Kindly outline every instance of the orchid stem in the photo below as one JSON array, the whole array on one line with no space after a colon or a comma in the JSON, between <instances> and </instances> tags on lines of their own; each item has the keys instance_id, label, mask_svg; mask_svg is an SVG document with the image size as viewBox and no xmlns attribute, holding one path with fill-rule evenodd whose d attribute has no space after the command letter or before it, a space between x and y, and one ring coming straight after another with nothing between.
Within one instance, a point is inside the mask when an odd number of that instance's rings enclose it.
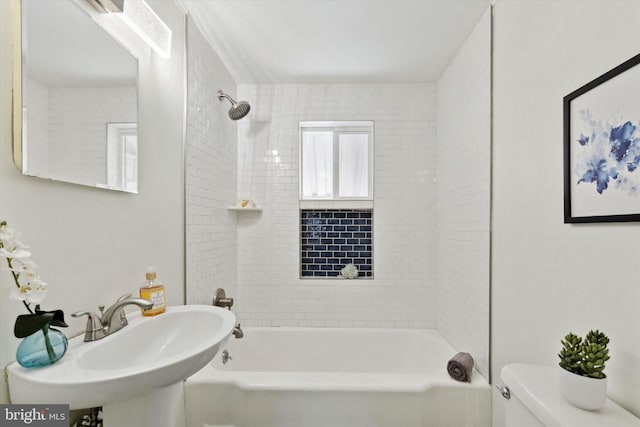
<instances>
[{"instance_id":1,"label":"orchid stem","mask_svg":"<svg viewBox=\"0 0 640 427\"><path fill-rule=\"evenodd\" d=\"M52 346L50 340L48 332L49 328L47 323L42 329L44 336L45 341L45 345L49 359L51 362L55 361L56 357L56 355Z\"/></svg>"},{"instance_id":2,"label":"orchid stem","mask_svg":"<svg viewBox=\"0 0 640 427\"><path fill-rule=\"evenodd\" d=\"M31 309L29 304L27 303L25 302L27 301L22 301L24 305L29 312L30 314L34 314L33 310Z\"/></svg>"},{"instance_id":3,"label":"orchid stem","mask_svg":"<svg viewBox=\"0 0 640 427\"><path fill-rule=\"evenodd\" d=\"M20 288L19 279L19 274L16 274L14 270L13 272L12 260L11 258L7 258L7 262L15 283L18 288ZM30 308L30 304L23 300L23 304L30 314L34 314L33 310ZM2 246L0 243L0 247Z\"/></svg>"}]
</instances>

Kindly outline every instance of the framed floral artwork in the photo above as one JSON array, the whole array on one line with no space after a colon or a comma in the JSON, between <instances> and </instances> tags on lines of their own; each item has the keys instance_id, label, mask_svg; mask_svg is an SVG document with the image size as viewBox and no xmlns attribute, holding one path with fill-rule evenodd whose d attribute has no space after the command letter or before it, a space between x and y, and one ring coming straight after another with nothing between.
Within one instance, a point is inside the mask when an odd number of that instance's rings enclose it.
<instances>
[{"instance_id":1,"label":"framed floral artwork","mask_svg":"<svg viewBox=\"0 0 640 427\"><path fill-rule=\"evenodd\" d=\"M564 223L573 223L640 221L640 66L639 54L573 92L563 98L564 128Z\"/></svg>"}]
</instances>

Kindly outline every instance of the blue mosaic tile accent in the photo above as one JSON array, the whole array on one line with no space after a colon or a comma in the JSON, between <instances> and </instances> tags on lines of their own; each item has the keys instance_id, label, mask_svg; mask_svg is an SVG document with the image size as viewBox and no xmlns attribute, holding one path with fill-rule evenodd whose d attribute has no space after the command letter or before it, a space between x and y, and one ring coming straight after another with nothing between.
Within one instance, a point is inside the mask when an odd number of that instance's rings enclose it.
<instances>
[{"instance_id":1,"label":"blue mosaic tile accent","mask_svg":"<svg viewBox=\"0 0 640 427\"><path fill-rule=\"evenodd\" d=\"M322 278L338 277L342 268L348 263L354 263L358 268L360 278L373 278L373 210L347 209L304 209L300 211L301 267L301 278Z\"/></svg>"}]
</instances>

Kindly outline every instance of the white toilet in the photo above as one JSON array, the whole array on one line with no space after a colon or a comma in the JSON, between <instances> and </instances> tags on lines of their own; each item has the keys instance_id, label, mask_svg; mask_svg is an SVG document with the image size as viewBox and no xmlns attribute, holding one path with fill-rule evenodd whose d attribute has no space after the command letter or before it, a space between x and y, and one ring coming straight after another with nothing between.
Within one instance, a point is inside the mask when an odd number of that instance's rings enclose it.
<instances>
[{"instance_id":1,"label":"white toilet","mask_svg":"<svg viewBox=\"0 0 640 427\"><path fill-rule=\"evenodd\" d=\"M510 396L505 403L505 423L507 427L640 427L640 418L636 417L612 401L607 399L605 407L597 411L586 411L575 407L566 402L560 394L557 379L558 374L557 367L520 363L505 365L501 372L501 378L505 387L509 388Z\"/></svg>"}]
</instances>

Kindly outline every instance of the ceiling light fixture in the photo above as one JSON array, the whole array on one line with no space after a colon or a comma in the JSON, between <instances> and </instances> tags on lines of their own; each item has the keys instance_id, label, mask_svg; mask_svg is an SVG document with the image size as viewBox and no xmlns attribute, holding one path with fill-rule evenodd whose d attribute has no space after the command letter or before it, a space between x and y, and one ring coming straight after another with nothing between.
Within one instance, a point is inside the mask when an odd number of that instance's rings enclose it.
<instances>
[{"instance_id":1,"label":"ceiling light fixture","mask_svg":"<svg viewBox=\"0 0 640 427\"><path fill-rule=\"evenodd\" d=\"M135 34L143 40L160 56L166 59L170 58L172 31L157 15L147 3L143 0L86 0L90 3L101 13L112 13L119 17Z\"/></svg>"}]
</instances>

